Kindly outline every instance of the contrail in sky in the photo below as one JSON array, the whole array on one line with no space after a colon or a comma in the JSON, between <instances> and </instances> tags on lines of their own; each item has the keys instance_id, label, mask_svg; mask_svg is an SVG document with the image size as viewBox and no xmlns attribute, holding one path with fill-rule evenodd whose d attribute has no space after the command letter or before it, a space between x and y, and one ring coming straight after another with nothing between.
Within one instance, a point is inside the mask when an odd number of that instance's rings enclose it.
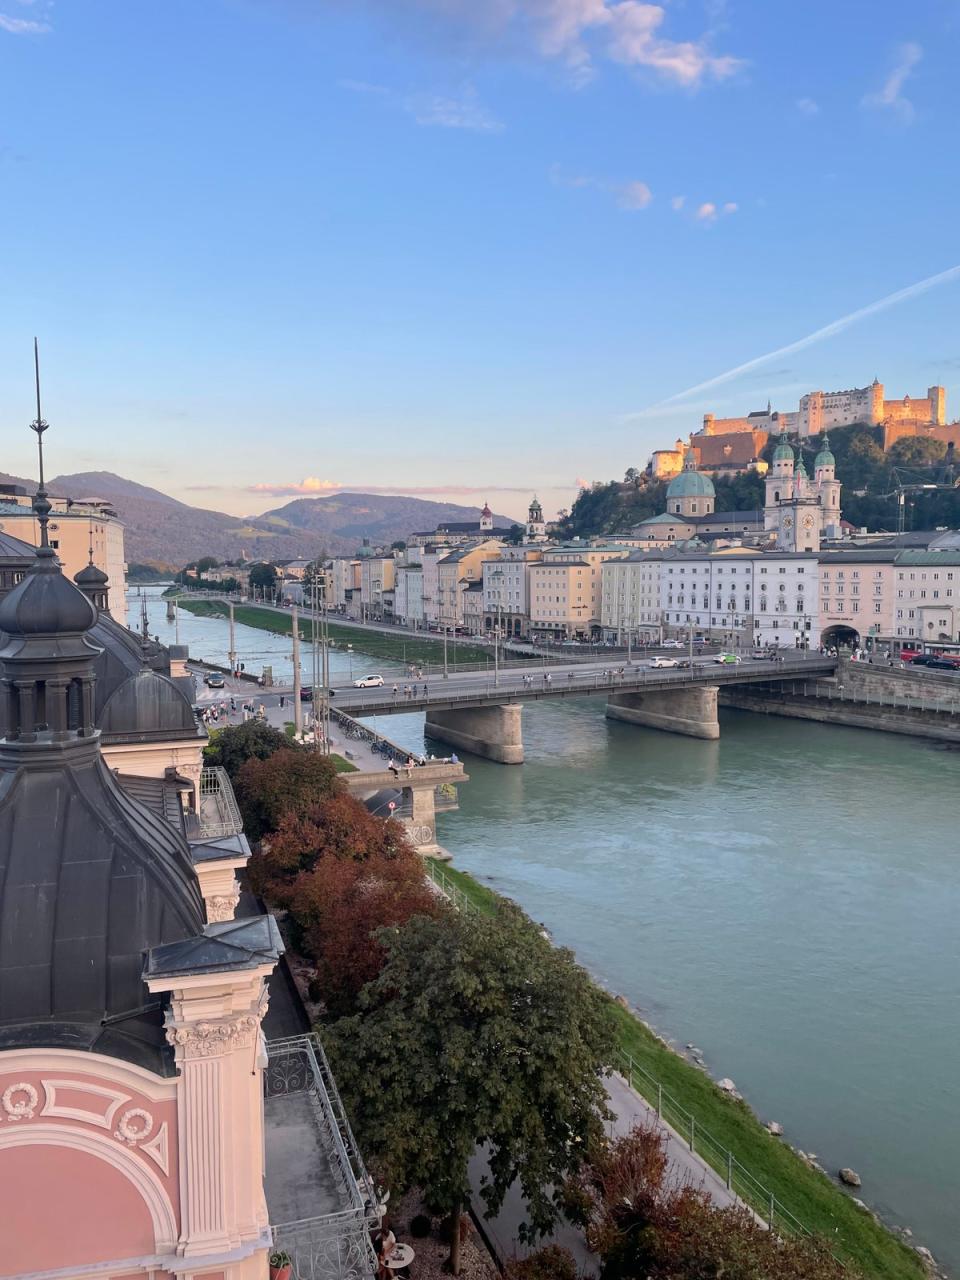
<instances>
[{"instance_id":1,"label":"contrail in sky","mask_svg":"<svg viewBox=\"0 0 960 1280\"><path fill-rule=\"evenodd\" d=\"M649 407L625 416L626 422L649 415L663 407L734 379L770 361L796 352L846 329L863 319L960 277L960 264L906 287L838 319L792 343L757 357L725 372L673 395Z\"/></svg>"}]
</instances>

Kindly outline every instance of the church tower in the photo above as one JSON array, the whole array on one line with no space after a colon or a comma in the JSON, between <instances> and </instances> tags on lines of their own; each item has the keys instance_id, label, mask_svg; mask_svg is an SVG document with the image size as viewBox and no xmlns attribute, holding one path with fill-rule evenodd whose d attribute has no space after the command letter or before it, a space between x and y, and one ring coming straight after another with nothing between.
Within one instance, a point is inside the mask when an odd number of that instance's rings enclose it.
<instances>
[{"instance_id":1,"label":"church tower","mask_svg":"<svg viewBox=\"0 0 960 1280\"><path fill-rule=\"evenodd\" d=\"M822 438L821 446L814 463L814 474L816 490L822 509L822 531L825 536L835 538L840 537L841 507L841 482L835 477L835 458L829 447L829 439L826 431Z\"/></svg>"},{"instance_id":2,"label":"church tower","mask_svg":"<svg viewBox=\"0 0 960 1280\"><path fill-rule=\"evenodd\" d=\"M774 451L771 465L765 480L765 530L778 529L779 520L777 512L779 503L792 496L794 482L795 456L784 429Z\"/></svg>"},{"instance_id":3,"label":"church tower","mask_svg":"<svg viewBox=\"0 0 960 1280\"><path fill-rule=\"evenodd\" d=\"M489 505L485 502L480 515L479 528L482 533L493 529L493 515Z\"/></svg>"},{"instance_id":4,"label":"church tower","mask_svg":"<svg viewBox=\"0 0 960 1280\"><path fill-rule=\"evenodd\" d=\"M541 505L535 494L528 510L528 518L526 528L526 538L528 542L540 542L546 540L546 528Z\"/></svg>"}]
</instances>

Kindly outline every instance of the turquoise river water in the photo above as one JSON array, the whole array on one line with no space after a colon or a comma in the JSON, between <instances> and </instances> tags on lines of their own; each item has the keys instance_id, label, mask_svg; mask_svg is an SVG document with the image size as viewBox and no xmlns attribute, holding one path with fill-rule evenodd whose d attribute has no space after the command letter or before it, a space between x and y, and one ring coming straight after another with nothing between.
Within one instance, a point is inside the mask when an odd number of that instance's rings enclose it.
<instances>
[{"instance_id":1,"label":"turquoise river water","mask_svg":"<svg viewBox=\"0 0 960 1280\"><path fill-rule=\"evenodd\" d=\"M441 817L440 839L459 865L517 901L610 988L624 994L663 1035L702 1047L713 1076L730 1076L762 1119L782 1122L787 1140L816 1155L828 1170L851 1165L863 1178L862 1197L960 1275L960 1010L957 999L960 970L960 752L920 740L734 712L722 713L720 741L702 742L605 720L601 700L533 704L524 710L525 765L511 768L469 757L459 812ZM238 646L254 670L271 661L278 676L289 672L289 641L238 626ZM196 655L222 660L227 646L225 623L181 615L181 637ZM423 746L423 714L381 718L379 728L412 750ZM381 660L336 654L332 679L370 669L391 670ZM172 640L160 602L150 602L151 631Z\"/></svg>"}]
</instances>

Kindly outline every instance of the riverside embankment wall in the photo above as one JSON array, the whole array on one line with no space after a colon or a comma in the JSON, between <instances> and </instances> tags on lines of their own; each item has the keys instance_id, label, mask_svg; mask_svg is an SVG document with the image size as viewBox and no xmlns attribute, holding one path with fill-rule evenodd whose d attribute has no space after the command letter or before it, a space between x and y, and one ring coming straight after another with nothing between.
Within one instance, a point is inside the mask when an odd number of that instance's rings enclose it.
<instances>
[{"instance_id":1,"label":"riverside embankment wall","mask_svg":"<svg viewBox=\"0 0 960 1280\"><path fill-rule=\"evenodd\" d=\"M777 715L941 740L960 744L960 675L917 668L890 667L843 659L835 677L743 686L719 691L719 705L764 714Z\"/></svg>"}]
</instances>

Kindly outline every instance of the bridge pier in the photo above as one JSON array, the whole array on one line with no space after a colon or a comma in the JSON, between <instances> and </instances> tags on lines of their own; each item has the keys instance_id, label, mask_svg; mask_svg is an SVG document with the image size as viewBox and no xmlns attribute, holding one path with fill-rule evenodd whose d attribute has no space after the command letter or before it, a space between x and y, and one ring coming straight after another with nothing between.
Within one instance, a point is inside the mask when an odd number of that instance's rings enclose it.
<instances>
[{"instance_id":1,"label":"bridge pier","mask_svg":"<svg viewBox=\"0 0 960 1280\"><path fill-rule=\"evenodd\" d=\"M718 702L718 686L698 686L694 687L631 693L612 693L608 698L606 710L607 717L662 730L704 739L718 739L720 734L717 710Z\"/></svg>"},{"instance_id":2,"label":"bridge pier","mask_svg":"<svg viewBox=\"0 0 960 1280\"><path fill-rule=\"evenodd\" d=\"M519 764L523 762L523 753L521 720L522 704L512 703L444 711L427 709L424 732L429 736L473 754L506 764Z\"/></svg>"}]
</instances>

